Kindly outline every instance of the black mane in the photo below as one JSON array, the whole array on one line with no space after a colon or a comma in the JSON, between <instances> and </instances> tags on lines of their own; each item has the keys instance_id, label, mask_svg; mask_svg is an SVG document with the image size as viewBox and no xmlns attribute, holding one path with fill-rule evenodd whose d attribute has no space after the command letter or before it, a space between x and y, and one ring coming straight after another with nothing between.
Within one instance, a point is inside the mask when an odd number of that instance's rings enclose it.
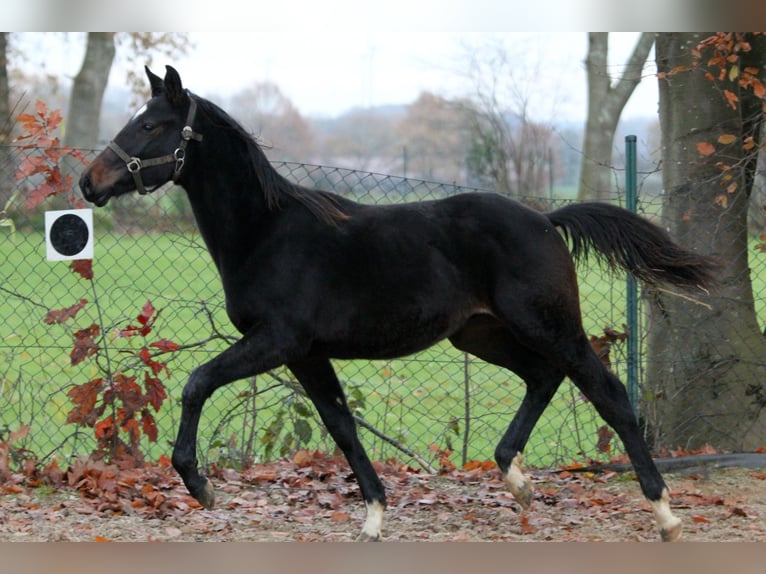
<instances>
[{"instance_id":1,"label":"black mane","mask_svg":"<svg viewBox=\"0 0 766 574\"><path fill-rule=\"evenodd\" d=\"M289 181L274 168L256 140L243 126L217 105L207 99L191 94L197 103L199 112L215 127L230 130L245 146L246 153L245 164L259 183L267 205L272 211L280 208L280 200L285 197L293 199L305 206L318 219L330 225L335 225L349 217L340 208L337 196L328 192L304 187Z\"/></svg>"}]
</instances>

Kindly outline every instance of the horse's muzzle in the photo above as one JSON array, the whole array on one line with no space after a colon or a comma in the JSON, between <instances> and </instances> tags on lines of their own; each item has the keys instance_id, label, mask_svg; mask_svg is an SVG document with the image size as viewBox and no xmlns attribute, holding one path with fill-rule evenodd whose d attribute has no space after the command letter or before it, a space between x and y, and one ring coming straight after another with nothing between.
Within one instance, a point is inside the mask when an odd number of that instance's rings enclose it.
<instances>
[{"instance_id":1,"label":"horse's muzzle","mask_svg":"<svg viewBox=\"0 0 766 574\"><path fill-rule=\"evenodd\" d=\"M98 193L96 192L90 175L87 170L80 176L79 185L80 189L85 200L92 203L98 207L102 207L106 205L110 197L109 191Z\"/></svg>"}]
</instances>

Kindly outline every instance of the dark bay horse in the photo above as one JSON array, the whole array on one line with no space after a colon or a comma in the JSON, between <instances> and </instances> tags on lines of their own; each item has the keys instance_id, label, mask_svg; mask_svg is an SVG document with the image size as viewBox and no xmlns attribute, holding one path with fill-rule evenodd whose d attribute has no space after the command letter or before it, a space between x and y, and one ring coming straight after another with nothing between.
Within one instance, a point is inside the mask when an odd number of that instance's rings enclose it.
<instances>
[{"instance_id":1,"label":"dark bay horse","mask_svg":"<svg viewBox=\"0 0 766 574\"><path fill-rule=\"evenodd\" d=\"M592 349L582 326L573 258L591 253L649 283L666 282L689 288L712 283L714 262L678 247L661 228L621 208L599 203L575 204L542 214L500 195L481 193L457 195L443 200L385 206L362 205L331 193L299 187L277 174L251 135L216 105L183 89L178 72L168 66L164 80L146 68L153 95L84 172L79 183L86 200L103 207L111 198L136 190L143 194L172 179L187 192L199 229L222 279L228 316L242 338L215 358L193 371L182 393L182 414L171 461L192 495L206 508L214 506L213 486L199 473L196 452L198 423L205 400L221 386L286 364L305 390L357 477L368 514L359 539L379 540L386 501L384 489L360 441L342 389L329 359L391 358L416 352L447 338L458 348L518 374L526 383L526 396L496 449L495 458L511 492L523 507L529 507L533 497L531 484L521 471L522 454L530 433L565 376L571 379L620 437L636 471L643 492L653 508L663 540L675 540L681 536L681 521L670 510L668 490L649 453L621 382L607 370Z\"/></svg>"}]
</instances>

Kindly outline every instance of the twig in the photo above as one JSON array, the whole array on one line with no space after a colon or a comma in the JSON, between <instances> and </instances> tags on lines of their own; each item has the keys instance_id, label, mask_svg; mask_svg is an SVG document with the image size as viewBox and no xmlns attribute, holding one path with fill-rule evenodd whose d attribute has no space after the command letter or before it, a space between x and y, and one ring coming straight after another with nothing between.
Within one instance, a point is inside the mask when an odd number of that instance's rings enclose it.
<instances>
[{"instance_id":1,"label":"twig","mask_svg":"<svg viewBox=\"0 0 766 574\"><path fill-rule=\"evenodd\" d=\"M708 304L686 295L667 289L655 286L654 290L665 293L669 295L676 296L680 298L690 302L704 307L709 310L713 309L712 305Z\"/></svg>"},{"instance_id":2,"label":"twig","mask_svg":"<svg viewBox=\"0 0 766 574\"><path fill-rule=\"evenodd\" d=\"M47 310L50 310L47 306L26 296L20 294L4 287L0 286L0 291L4 292L12 296L20 299L37 307Z\"/></svg>"},{"instance_id":3,"label":"twig","mask_svg":"<svg viewBox=\"0 0 766 574\"><path fill-rule=\"evenodd\" d=\"M432 474L436 474L436 469L416 453L393 438L378 430L362 418L357 415L353 415L354 420L361 426L402 452L414 459L419 464L428 472Z\"/></svg>"},{"instance_id":4,"label":"twig","mask_svg":"<svg viewBox=\"0 0 766 574\"><path fill-rule=\"evenodd\" d=\"M371 432L376 436L410 457L423 467L423 469L432 474L436 474L437 470L418 454L392 437L379 430L358 415L352 415L357 424ZM268 372L270 376L283 384L302 396L306 396L304 389L297 383L289 379L285 379L272 372Z\"/></svg>"}]
</instances>

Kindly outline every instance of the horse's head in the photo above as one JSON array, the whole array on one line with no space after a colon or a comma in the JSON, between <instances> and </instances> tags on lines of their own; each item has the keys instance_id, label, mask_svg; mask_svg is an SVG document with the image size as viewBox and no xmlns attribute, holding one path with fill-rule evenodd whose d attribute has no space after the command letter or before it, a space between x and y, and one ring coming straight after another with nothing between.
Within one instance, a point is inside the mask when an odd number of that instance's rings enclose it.
<instances>
[{"instance_id":1,"label":"horse's head","mask_svg":"<svg viewBox=\"0 0 766 574\"><path fill-rule=\"evenodd\" d=\"M151 191L171 180L177 181L185 164L187 143L191 140L201 141L202 136L192 130L196 104L188 92L183 89L180 77L176 70L168 65L164 80L146 68L153 96L127 123L108 146L83 172L79 184L85 199L100 207L106 205L109 199L135 190L143 194Z\"/></svg>"}]
</instances>

